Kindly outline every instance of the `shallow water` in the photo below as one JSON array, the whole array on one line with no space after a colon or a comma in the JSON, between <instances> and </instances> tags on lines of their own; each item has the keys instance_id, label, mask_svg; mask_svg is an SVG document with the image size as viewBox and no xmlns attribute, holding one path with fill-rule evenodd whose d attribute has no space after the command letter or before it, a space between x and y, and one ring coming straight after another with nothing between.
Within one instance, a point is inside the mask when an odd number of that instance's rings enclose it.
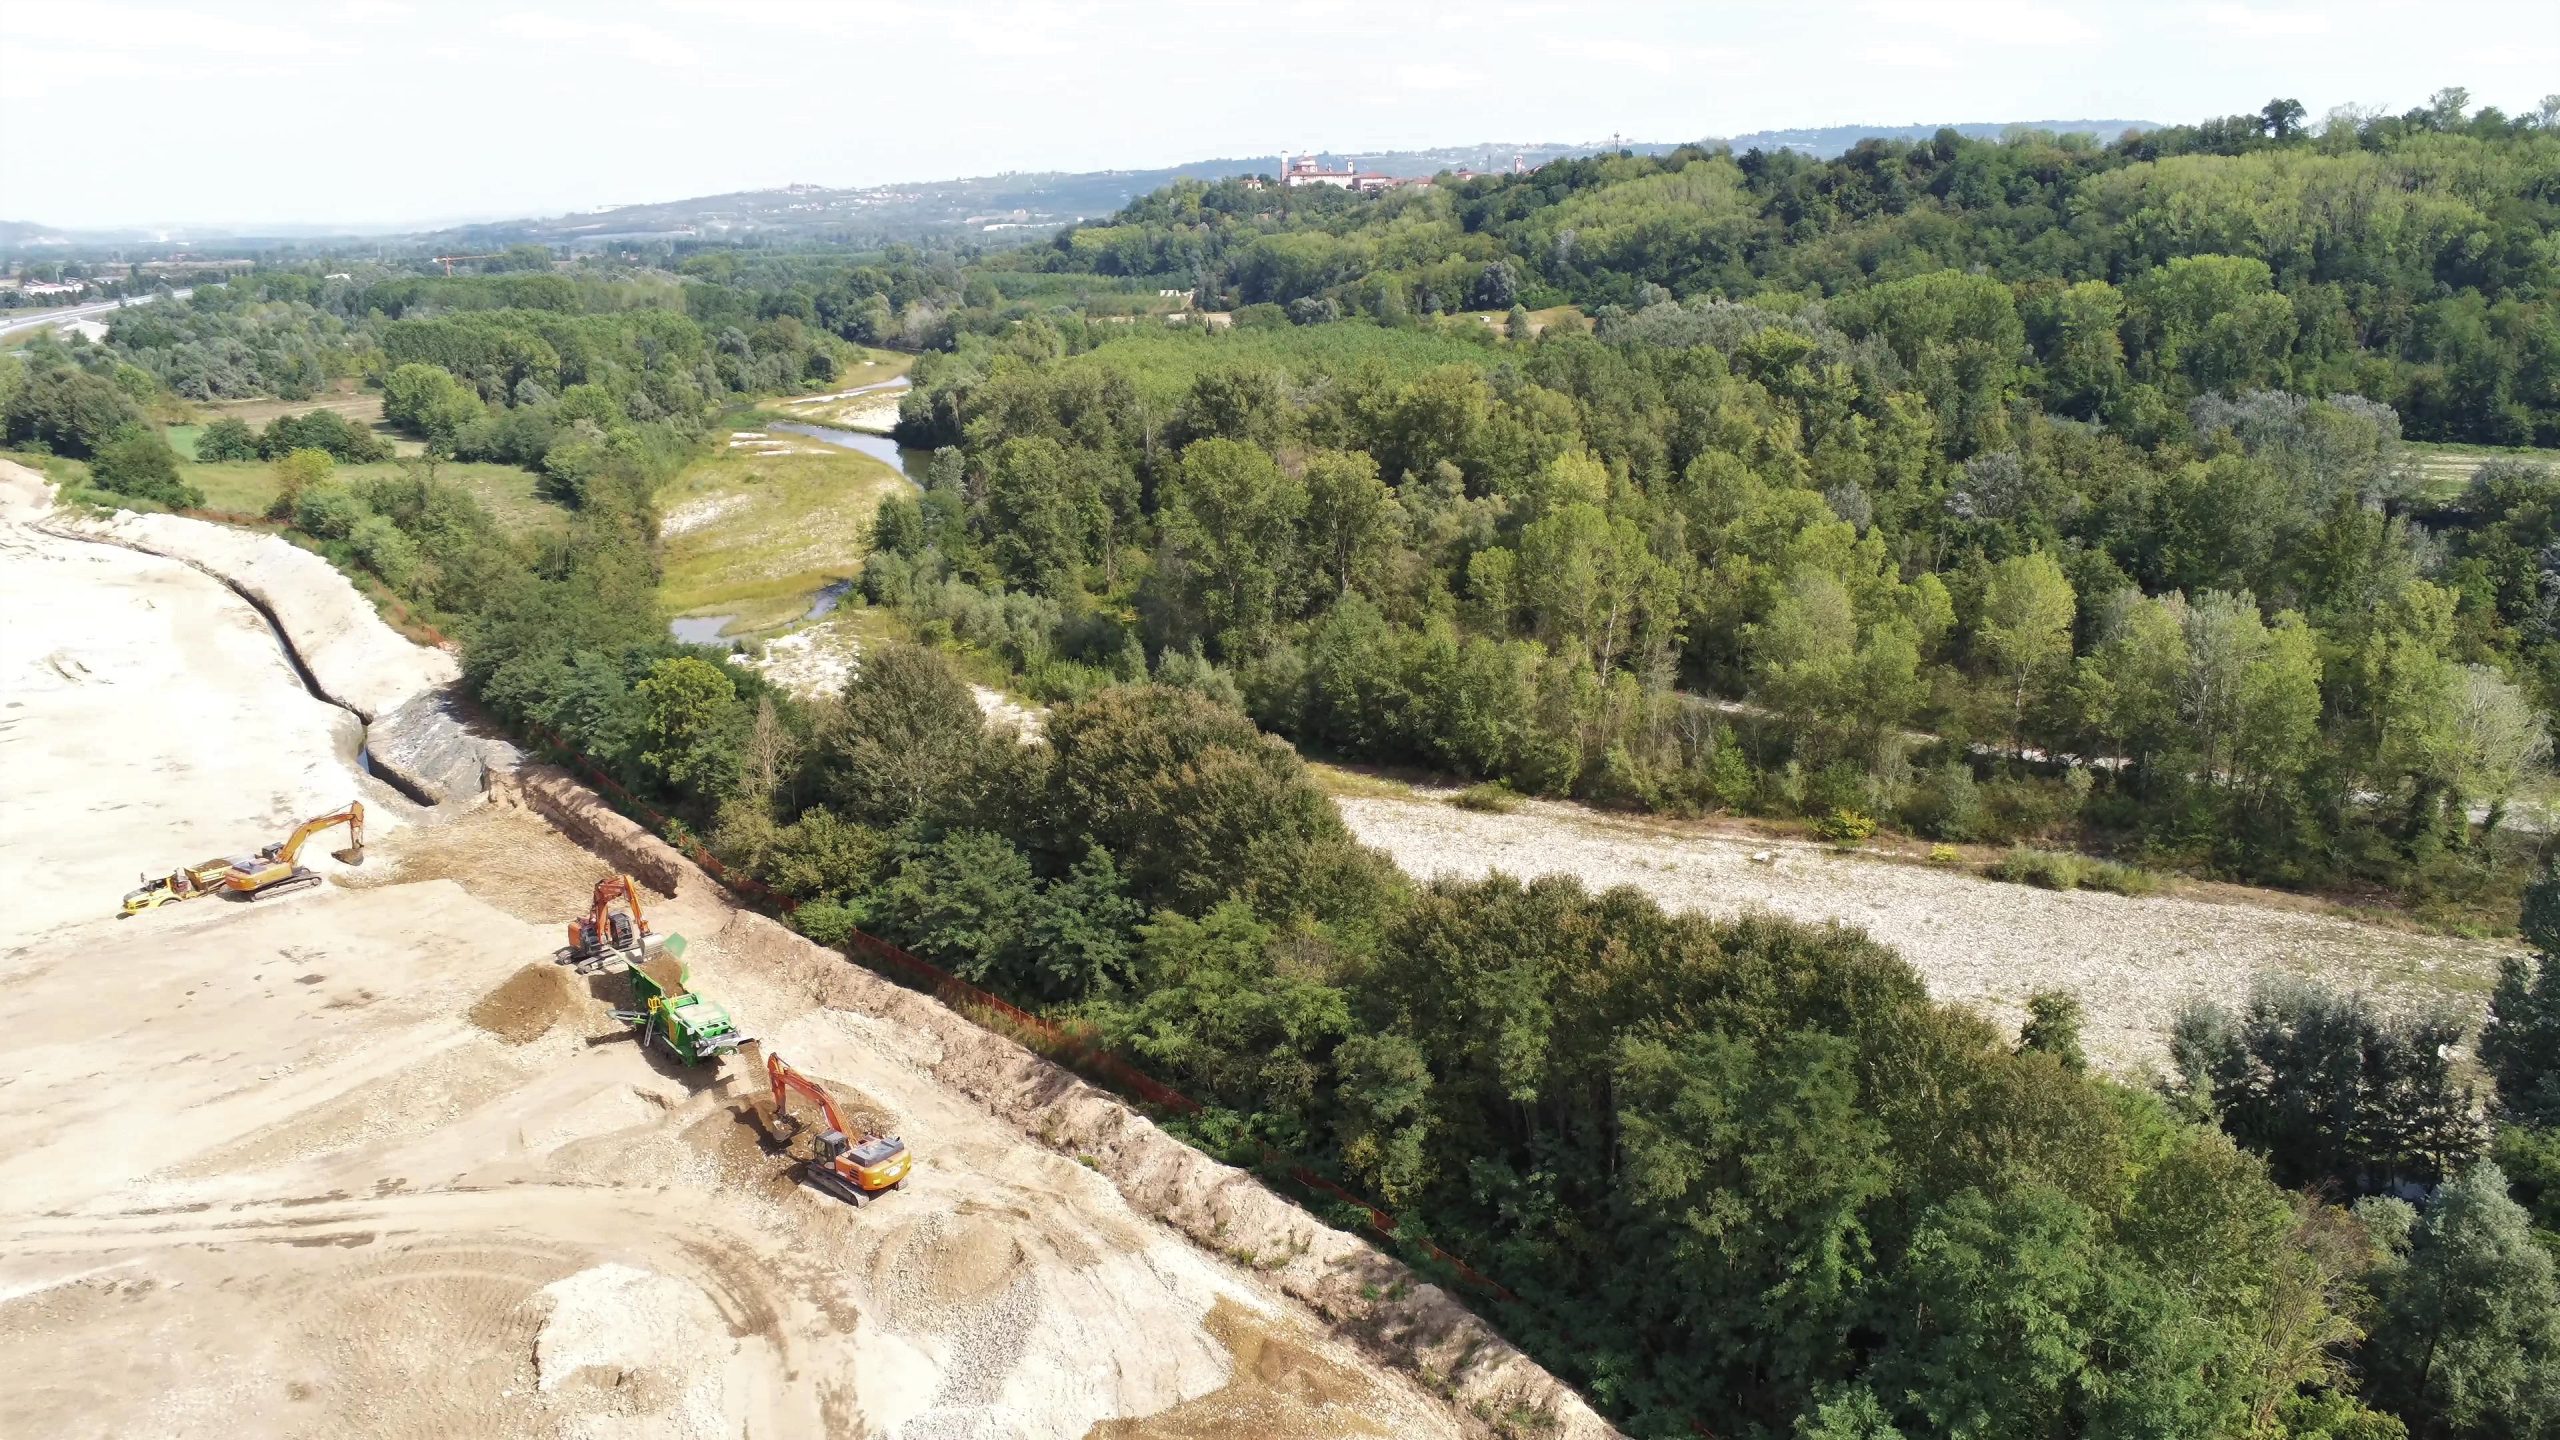
<instances>
[{"instance_id":1,"label":"shallow water","mask_svg":"<svg viewBox=\"0 0 2560 1440\"><path fill-rule=\"evenodd\" d=\"M734 643L723 639L721 631L738 617L733 614L682 617L671 620L669 628L675 640L685 644L720 646L730 646Z\"/></svg>"},{"instance_id":2,"label":"shallow water","mask_svg":"<svg viewBox=\"0 0 2560 1440\"><path fill-rule=\"evenodd\" d=\"M824 586L813 595L811 606L804 618L813 619L822 618L835 610L852 587L852 580L839 580Z\"/></svg>"},{"instance_id":3,"label":"shallow water","mask_svg":"<svg viewBox=\"0 0 2560 1440\"><path fill-rule=\"evenodd\" d=\"M897 468L909 481L921 488L932 451L901 447L890 437L868 432L796 421L770 421L766 429L803 435L831 445L858 451Z\"/></svg>"}]
</instances>

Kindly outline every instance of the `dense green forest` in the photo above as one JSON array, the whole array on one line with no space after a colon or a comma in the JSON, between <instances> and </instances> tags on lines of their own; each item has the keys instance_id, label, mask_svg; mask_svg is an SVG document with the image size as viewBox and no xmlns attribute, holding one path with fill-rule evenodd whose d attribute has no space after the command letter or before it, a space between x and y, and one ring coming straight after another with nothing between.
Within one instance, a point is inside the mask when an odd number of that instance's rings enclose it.
<instances>
[{"instance_id":1,"label":"dense green forest","mask_svg":"<svg viewBox=\"0 0 2560 1440\"><path fill-rule=\"evenodd\" d=\"M1180 185L1028 258L701 253L672 273L589 269L334 281L289 267L119 319L106 347L44 345L0 370L9 439L83 457L107 488L144 496L163 479L146 414L174 396L300 392L361 376L427 454L387 477L305 489L284 518L460 637L467 684L507 724L572 745L797 906L793 921L822 942L869 930L1091 1033L1209 1106L1184 1132L1214 1154L1308 1156L1509 1287L1490 1318L1635 1435L1881 1440L1904 1436L2548 1440L2560 1417L2560 882L2501 821L2543 762L2560 675L2560 476L2526 456L2429 488L2403 434L2551 440L2553 119L2471 114L2459 101L2310 135L2287 107L2100 149L2038 139L1866 147L1833 163L1707 153L1597 160L1388 197ZM1801 815L1848 839L1880 821L1943 839L2076 839L2163 863L2313 886L2363 885L2526 934L2481 1026L2286 981L2181 1016L2162 1084L2091 1074L2070 996L2040 995L2021 1035L1930 998L1906 963L1857 931L1755 918L1718 922L1558 881L1415 882L1355 843L1296 753L1271 738L1623 805ZM655 489L737 397L825 381L847 342L921 347L903 428L939 451L922 492L882 509L864 590L923 643L876 646L842 692L804 702L669 638L656 602ZM554 531L504 527L435 465L480 455L540 469L571 513ZM1038 745L985 729L953 650L1053 702ZM297 415L216 443L280 463L369 440ZM1232 329L1165 325L1129 304L1166 274L1235 309Z\"/></svg>"},{"instance_id":2,"label":"dense green forest","mask_svg":"<svg viewBox=\"0 0 2560 1440\"><path fill-rule=\"evenodd\" d=\"M2560 223L2560 135L2551 101L2533 116L2507 117L2448 89L2419 111L2311 129L2281 100L2258 115L2142 133L2102 148L2083 136L2025 135L1994 144L1943 133L1931 144L1865 143L1836 160L1700 151L1559 161L1524 177L1499 176L1370 198L1326 187L1257 188L1244 181L1178 183L1008 264L1178 278L1214 308L1270 303L1301 319L1363 313L1388 324L1431 313L1573 303L1635 311L1669 297L1767 298L1789 313L1823 300L1843 330L1887 338L1907 365L1913 342L1942 347L1933 402L1963 390L1981 405L2024 393L2054 413L2157 429L2194 393L2278 387L2312 395L2349 390L2393 406L2415 437L2560 445L2560 330L2548 238ZM1895 302L1856 299L1877 287L1960 271L2000 282L2011 303L1923 316Z\"/></svg>"},{"instance_id":3,"label":"dense green forest","mask_svg":"<svg viewBox=\"0 0 2560 1440\"><path fill-rule=\"evenodd\" d=\"M1719 152L1593 159L1380 197L1231 183L1178 185L997 265L1186 277L1208 304L1240 304L1230 333L1157 333L1032 300L962 312L949 348L919 361L903 437L958 449L948 494L886 516L873 596L1008 659L1046 695L1129 674L1130 613L1148 651L1189 650L1225 669L1263 726L1326 750L1621 804L1801 815L1853 837L1881 821L1939 840L2078 841L2158 865L2317 888L2380 889L2433 914L2502 923L2523 870L2496 840L2508 803L2542 765L2560 665L2548 619L2549 474L2531 459L2487 464L2464 490L2424 486L2406 432L2519 441L2560 438L2560 272L2547 240L2560 216L2560 135L2543 115L2512 121L2446 92L2431 109L2310 132L2286 109L2097 146L2053 137L1864 146L1833 162ZM1596 323L1539 326L1526 307L1579 300ZM1499 330L1452 310L1512 308Z\"/></svg>"}]
</instances>

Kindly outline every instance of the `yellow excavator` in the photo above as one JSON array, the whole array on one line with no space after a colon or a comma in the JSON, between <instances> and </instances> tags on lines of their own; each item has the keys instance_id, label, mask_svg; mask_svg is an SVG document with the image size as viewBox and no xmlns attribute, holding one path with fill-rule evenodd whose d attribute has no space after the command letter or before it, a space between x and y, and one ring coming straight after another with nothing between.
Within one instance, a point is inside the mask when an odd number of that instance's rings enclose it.
<instances>
[{"instance_id":1,"label":"yellow excavator","mask_svg":"<svg viewBox=\"0 0 2560 1440\"><path fill-rule=\"evenodd\" d=\"M222 856L183 867L162 878L143 877L143 884L123 897L122 914L128 916L182 901L223 893L252 900L320 885L321 876L295 863L302 845L315 835L343 822L350 827L350 845L333 856L347 864L363 863L363 805L356 800L343 810L304 822L286 840L264 847L253 855Z\"/></svg>"},{"instance_id":2,"label":"yellow excavator","mask_svg":"<svg viewBox=\"0 0 2560 1440\"><path fill-rule=\"evenodd\" d=\"M333 858L352 866L364 862L363 836L364 808L359 800L342 810L305 821L284 841L263 848L253 856L232 856L218 882L225 893L253 901L320 885L322 876L295 863L302 847L310 838L342 823L349 828L350 842L347 848L332 852Z\"/></svg>"}]
</instances>

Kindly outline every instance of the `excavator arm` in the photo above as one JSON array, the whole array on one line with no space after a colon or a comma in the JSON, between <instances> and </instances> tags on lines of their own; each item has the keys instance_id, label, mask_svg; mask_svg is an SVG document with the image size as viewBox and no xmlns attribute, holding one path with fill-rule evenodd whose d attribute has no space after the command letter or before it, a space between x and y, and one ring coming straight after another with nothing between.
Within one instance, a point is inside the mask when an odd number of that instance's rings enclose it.
<instances>
[{"instance_id":1,"label":"excavator arm","mask_svg":"<svg viewBox=\"0 0 2560 1440\"><path fill-rule=\"evenodd\" d=\"M345 849L334 853L336 858L351 864L362 862L364 809L360 801L352 801L347 809L303 822L275 851L274 858L280 865L291 866L296 862L300 849L312 837L340 824L348 825L350 833L350 845Z\"/></svg>"},{"instance_id":2,"label":"excavator arm","mask_svg":"<svg viewBox=\"0 0 2560 1440\"><path fill-rule=\"evenodd\" d=\"M824 1089L785 1063L778 1054L770 1054L766 1063L774 1112L778 1118L789 1115L789 1093L797 1092L815 1103L823 1113L828 1130L849 1137L851 1133L831 1097Z\"/></svg>"},{"instance_id":3,"label":"excavator arm","mask_svg":"<svg viewBox=\"0 0 2560 1440\"><path fill-rule=\"evenodd\" d=\"M648 929L643 912L639 888L628 875L615 874L599 880L594 890L588 923L600 933L605 925L612 900L622 898L630 911L635 925L644 935Z\"/></svg>"},{"instance_id":4,"label":"excavator arm","mask_svg":"<svg viewBox=\"0 0 2560 1440\"><path fill-rule=\"evenodd\" d=\"M653 937L643 910L639 887L628 875L608 875L596 883L588 913L567 923L567 948L561 957L587 974L611 965L626 955L635 959L653 949ZM619 898L630 914L627 934L617 930L611 906Z\"/></svg>"},{"instance_id":5,"label":"excavator arm","mask_svg":"<svg viewBox=\"0 0 2560 1440\"><path fill-rule=\"evenodd\" d=\"M779 1143L791 1144L791 1132L786 1123L791 1093L796 1092L815 1103L827 1124L818 1156L807 1160L803 1173L822 1188L859 1208L883 1192L903 1187L913 1162L905 1143L893 1136L860 1135L848 1128L845 1118L826 1089L786 1064L778 1055L767 1055L765 1064L770 1092L769 1104L755 1106L768 1134Z\"/></svg>"},{"instance_id":6,"label":"excavator arm","mask_svg":"<svg viewBox=\"0 0 2560 1440\"><path fill-rule=\"evenodd\" d=\"M357 800L341 811L308 820L296 828L284 841L265 847L253 856L232 857L219 881L225 891L253 899L283 894L321 884L321 877L296 865L301 847L314 836L342 823L348 826L352 835L349 847L332 853L340 861L354 866L363 863L363 805Z\"/></svg>"}]
</instances>

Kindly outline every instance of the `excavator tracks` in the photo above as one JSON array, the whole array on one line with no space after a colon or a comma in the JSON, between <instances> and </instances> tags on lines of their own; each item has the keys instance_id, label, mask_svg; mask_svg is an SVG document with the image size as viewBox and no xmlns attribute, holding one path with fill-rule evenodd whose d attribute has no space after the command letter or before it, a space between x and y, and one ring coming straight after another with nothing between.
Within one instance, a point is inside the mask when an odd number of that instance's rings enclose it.
<instances>
[{"instance_id":1,"label":"excavator tracks","mask_svg":"<svg viewBox=\"0 0 2560 1440\"><path fill-rule=\"evenodd\" d=\"M251 892L247 898L253 904L275 897L317 887L322 884L323 877L315 872L305 870L298 872L287 879Z\"/></svg>"}]
</instances>

